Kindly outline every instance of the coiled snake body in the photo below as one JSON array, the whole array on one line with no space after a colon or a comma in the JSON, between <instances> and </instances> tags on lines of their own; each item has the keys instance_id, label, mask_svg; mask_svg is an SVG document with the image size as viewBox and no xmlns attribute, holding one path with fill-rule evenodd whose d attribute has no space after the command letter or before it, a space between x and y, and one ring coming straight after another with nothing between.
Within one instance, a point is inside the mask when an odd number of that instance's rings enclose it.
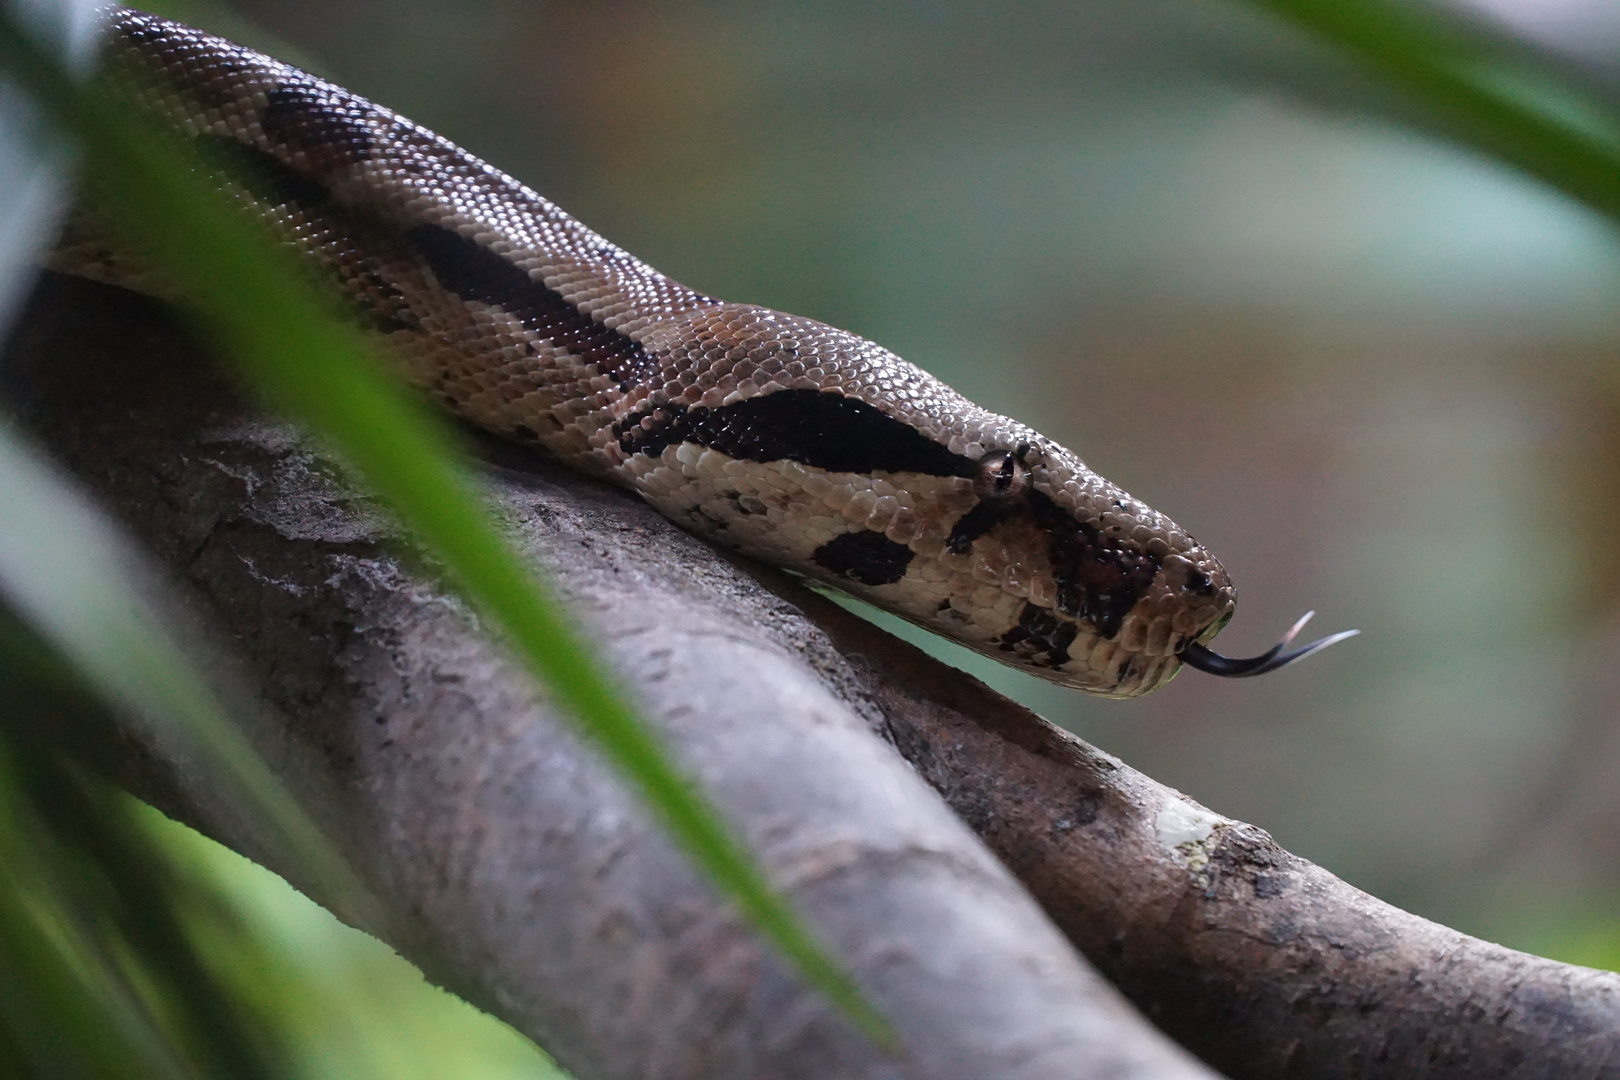
<instances>
[{"instance_id":1,"label":"coiled snake body","mask_svg":"<svg viewBox=\"0 0 1620 1080\"><path fill-rule=\"evenodd\" d=\"M1089 692L1125 698L1163 685L1186 659L1229 663L1202 648L1234 610L1235 592L1221 564L1175 523L1088 469L1076 455L1020 423L981 409L926 373L865 339L812 320L706 296L680 285L586 228L540 196L434 134L325 81L226 41L138 11L110 12L107 84L201 148L228 194L326 272L368 327L394 345L411 380L459 417L631 487L671 519L719 544L837 585L996 658ZM131 263L80 215L52 257L56 267L120 284L131 281Z\"/></svg>"}]
</instances>

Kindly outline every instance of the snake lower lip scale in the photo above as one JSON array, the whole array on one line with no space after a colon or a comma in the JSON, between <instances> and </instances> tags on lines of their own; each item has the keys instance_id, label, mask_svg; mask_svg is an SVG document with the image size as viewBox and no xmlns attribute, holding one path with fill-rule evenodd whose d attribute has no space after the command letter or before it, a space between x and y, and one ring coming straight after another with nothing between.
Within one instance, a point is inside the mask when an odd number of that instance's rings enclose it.
<instances>
[{"instance_id":1,"label":"snake lower lip scale","mask_svg":"<svg viewBox=\"0 0 1620 1080\"><path fill-rule=\"evenodd\" d=\"M1091 693L1128 698L1162 686L1184 662L1227 676L1271 670L1321 646L1238 661L1214 655L1206 645L1234 611L1235 593L1222 564L1173 522L1088 469L1075 454L1023 425L980 408L918 368L865 339L806 318L719 300L681 286L594 233L527 188L414 123L290 66L188 27L129 9L110 9L105 85L193 143L232 199L323 271L369 328L395 345L409 379L461 418L628 486L678 523L726 547L832 583L1001 661ZM80 209L50 260L59 269L120 284L140 284L139 262L108 247L91 209Z\"/></svg>"}]
</instances>

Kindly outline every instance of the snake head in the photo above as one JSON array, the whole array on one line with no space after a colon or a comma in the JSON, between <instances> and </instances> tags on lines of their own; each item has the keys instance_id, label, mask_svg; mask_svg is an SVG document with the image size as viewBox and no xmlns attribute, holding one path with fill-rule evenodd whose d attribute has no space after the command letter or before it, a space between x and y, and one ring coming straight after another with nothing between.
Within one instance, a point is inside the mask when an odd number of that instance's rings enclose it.
<instances>
[{"instance_id":1,"label":"snake head","mask_svg":"<svg viewBox=\"0 0 1620 1080\"><path fill-rule=\"evenodd\" d=\"M672 518L721 544L832 583L1010 665L1091 693L1130 698L1161 686L1187 661L1224 675L1272 668L1287 658L1276 653L1251 661L1226 661L1206 648L1235 607L1235 592L1222 564L1175 523L1093 472L1075 454L1015 421L982 409L872 342L807 319L752 306L719 304L695 310L648 339L649 351L671 375L657 389L627 396L607 434L604 463Z\"/></svg>"},{"instance_id":2,"label":"snake head","mask_svg":"<svg viewBox=\"0 0 1620 1080\"><path fill-rule=\"evenodd\" d=\"M963 614L989 632L976 636L956 628L958 638L980 637L977 648L1053 681L1105 696L1132 697L1159 687L1178 671L1184 649L1213 637L1234 612L1235 591L1221 563L1175 523L1089 470L1074 454L1027 430L1016 442L985 450L977 459L970 507L954 520L938 558L957 580L964 574L976 584L970 605L955 604L942 618L961 623ZM994 417L1002 431L1011 423Z\"/></svg>"},{"instance_id":3,"label":"snake head","mask_svg":"<svg viewBox=\"0 0 1620 1080\"><path fill-rule=\"evenodd\" d=\"M941 558L966 566L972 579L988 587L975 589L968 616L982 622L1012 622L980 641L978 648L1054 681L1108 697L1134 697L1162 685L1184 664L1221 677L1243 677L1274 671L1356 633L1348 630L1289 651L1289 643L1311 617L1308 612L1272 649L1254 658L1236 659L1215 654L1207 645L1233 616L1236 592L1221 562L1174 522L1095 474L1070 452L1035 435L1014 445L987 450L978 458L972 486L975 503L952 525ZM994 418L1002 431L1011 422Z\"/></svg>"}]
</instances>

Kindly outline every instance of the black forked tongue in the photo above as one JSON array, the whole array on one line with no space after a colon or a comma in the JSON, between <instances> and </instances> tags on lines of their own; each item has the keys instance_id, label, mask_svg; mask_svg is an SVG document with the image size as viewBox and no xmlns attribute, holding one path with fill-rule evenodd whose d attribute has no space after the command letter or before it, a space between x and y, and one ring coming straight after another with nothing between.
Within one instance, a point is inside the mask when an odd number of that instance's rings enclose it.
<instances>
[{"instance_id":1,"label":"black forked tongue","mask_svg":"<svg viewBox=\"0 0 1620 1080\"><path fill-rule=\"evenodd\" d=\"M1300 631L1314 615L1313 610L1301 617L1273 648L1258 656L1246 659L1238 659L1222 656L1197 643L1188 644L1180 653L1181 660L1190 667L1218 676L1231 678L1256 676L1280 669L1343 640L1357 635L1360 631L1353 629L1333 634L1291 651L1284 651Z\"/></svg>"}]
</instances>

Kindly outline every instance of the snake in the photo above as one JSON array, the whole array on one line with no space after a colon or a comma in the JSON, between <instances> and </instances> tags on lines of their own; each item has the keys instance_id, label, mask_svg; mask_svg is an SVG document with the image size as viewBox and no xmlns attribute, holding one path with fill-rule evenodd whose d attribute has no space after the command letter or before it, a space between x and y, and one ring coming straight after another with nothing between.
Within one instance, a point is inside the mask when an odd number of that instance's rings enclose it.
<instances>
[{"instance_id":1,"label":"snake","mask_svg":"<svg viewBox=\"0 0 1620 1080\"><path fill-rule=\"evenodd\" d=\"M312 269L357 324L390 347L407 382L465 422L628 488L676 523L719 546L834 586L1007 664L1088 693L1123 699L1161 687L1184 665L1229 678L1277 670L1347 634L1288 649L1303 620L1267 653L1243 660L1219 655L1208 646L1234 613L1237 593L1222 563L1178 524L1088 468L1074 452L1021 423L985 409L875 342L815 320L707 295L678 283L602 237L521 183L412 121L292 66L189 26L124 7L107 8L101 87L189 145L212 186ZM71 214L47 266L134 289L152 277L90 207Z\"/></svg>"}]
</instances>

